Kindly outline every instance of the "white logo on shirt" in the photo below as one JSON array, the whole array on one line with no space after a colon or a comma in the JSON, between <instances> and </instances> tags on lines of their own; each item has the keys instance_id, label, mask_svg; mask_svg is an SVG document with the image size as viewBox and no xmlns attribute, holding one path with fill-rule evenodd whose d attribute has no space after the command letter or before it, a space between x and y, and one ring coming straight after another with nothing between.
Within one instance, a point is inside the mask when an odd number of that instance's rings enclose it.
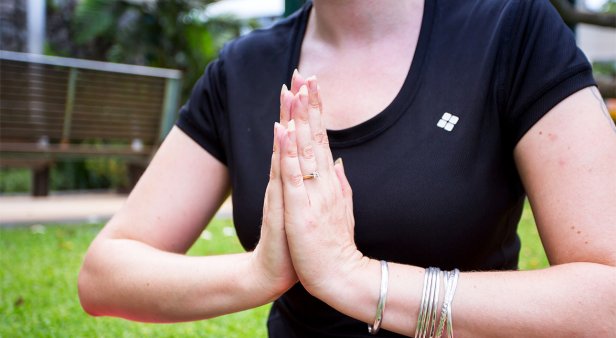
<instances>
[{"instance_id":1,"label":"white logo on shirt","mask_svg":"<svg viewBox=\"0 0 616 338\"><path fill-rule=\"evenodd\" d=\"M454 127L459 120L459 117L446 112L437 123L437 127L442 128L449 132L453 130Z\"/></svg>"}]
</instances>

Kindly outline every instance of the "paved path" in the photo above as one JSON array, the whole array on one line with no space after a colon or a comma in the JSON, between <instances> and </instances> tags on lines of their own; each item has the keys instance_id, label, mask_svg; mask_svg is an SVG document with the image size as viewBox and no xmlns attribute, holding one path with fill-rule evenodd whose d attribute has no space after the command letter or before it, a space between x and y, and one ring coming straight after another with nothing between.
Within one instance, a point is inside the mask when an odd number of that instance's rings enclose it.
<instances>
[{"instance_id":1,"label":"paved path","mask_svg":"<svg viewBox=\"0 0 616 338\"><path fill-rule=\"evenodd\" d=\"M105 222L123 205L126 199L126 195L107 193L82 193L66 195L54 195L47 197L11 196L0 196L0 226L13 226L56 223L96 223ZM223 205L215 217L232 218L231 204L228 199Z\"/></svg>"}]
</instances>

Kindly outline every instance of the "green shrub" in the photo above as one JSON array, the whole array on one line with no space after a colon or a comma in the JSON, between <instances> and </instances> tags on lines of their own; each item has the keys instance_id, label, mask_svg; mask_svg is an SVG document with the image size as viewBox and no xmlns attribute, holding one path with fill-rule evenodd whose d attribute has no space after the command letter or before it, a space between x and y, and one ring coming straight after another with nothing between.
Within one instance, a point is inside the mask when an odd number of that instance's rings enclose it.
<instances>
[{"instance_id":1,"label":"green shrub","mask_svg":"<svg viewBox=\"0 0 616 338\"><path fill-rule=\"evenodd\" d=\"M7 168L5 169L0 169L0 193L26 193L30 191L31 187L31 173L29 169L19 168Z\"/></svg>"}]
</instances>

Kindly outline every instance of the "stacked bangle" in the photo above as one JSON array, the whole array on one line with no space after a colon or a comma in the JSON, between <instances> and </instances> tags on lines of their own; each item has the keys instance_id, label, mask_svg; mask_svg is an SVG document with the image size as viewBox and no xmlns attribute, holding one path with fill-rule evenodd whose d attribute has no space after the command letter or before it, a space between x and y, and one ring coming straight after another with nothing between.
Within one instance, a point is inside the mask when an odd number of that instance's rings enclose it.
<instances>
[{"instance_id":1,"label":"stacked bangle","mask_svg":"<svg viewBox=\"0 0 616 338\"><path fill-rule=\"evenodd\" d=\"M414 338L426 338L441 337L445 329L447 330L447 337L453 338L452 311L452 303L455 292L460 271L457 269L450 271L441 272L440 268L430 267L425 270L422 297L419 310ZM375 320L373 324L368 326L368 332L374 335L377 334L380 329L383 318L388 289L388 266L386 261L380 260L381 272L381 277L380 292L376 310ZM438 309L441 279L443 280L444 288L444 299L440 313Z\"/></svg>"},{"instance_id":2,"label":"stacked bangle","mask_svg":"<svg viewBox=\"0 0 616 338\"><path fill-rule=\"evenodd\" d=\"M438 305L438 299L440 283L440 269L431 267L426 269L424 277L424 284L421 303L414 337L418 338L433 337Z\"/></svg>"},{"instance_id":3,"label":"stacked bangle","mask_svg":"<svg viewBox=\"0 0 616 338\"><path fill-rule=\"evenodd\" d=\"M368 332L374 335L378 333L382 320L384 312L387 295L388 289L388 266L386 261L382 260L380 261L381 267L381 277L380 292L379 299L377 305L375 320L373 325L368 325Z\"/></svg>"},{"instance_id":4,"label":"stacked bangle","mask_svg":"<svg viewBox=\"0 0 616 338\"><path fill-rule=\"evenodd\" d=\"M425 270L422 296L416 326L414 338L441 337L446 326L447 329L447 337L453 338L453 331L451 306L459 275L459 269L447 272L442 272L437 268L430 267ZM445 294L443 304L440 313L440 321L438 317L439 290L440 288L441 272L443 275Z\"/></svg>"}]
</instances>

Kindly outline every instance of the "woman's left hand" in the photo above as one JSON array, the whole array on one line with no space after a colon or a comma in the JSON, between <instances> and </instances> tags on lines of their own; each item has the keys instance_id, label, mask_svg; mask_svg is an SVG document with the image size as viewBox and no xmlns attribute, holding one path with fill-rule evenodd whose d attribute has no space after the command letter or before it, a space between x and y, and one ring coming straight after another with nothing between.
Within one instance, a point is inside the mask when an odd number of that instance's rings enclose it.
<instances>
[{"instance_id":1,"label":"woman's left hand","mask_svg":"<svg viewBox=\"0 0 616 338\"><path fill-rule=\"evenodd\" d=\"M321 105L316 79L311 77L295 96L291 105L291 116L293 120L283 132L279 134L281 147L281 173L283 184L285 226L290 252L295 269L302 284L310 293L321 298L331 291L333 283L339 284L365 261L362 254L358 251L354 241L354 224L352 191L344 172L342 161L339 160L334 164L325 128L321 118Z\"/></svg>"}]
</instances>

